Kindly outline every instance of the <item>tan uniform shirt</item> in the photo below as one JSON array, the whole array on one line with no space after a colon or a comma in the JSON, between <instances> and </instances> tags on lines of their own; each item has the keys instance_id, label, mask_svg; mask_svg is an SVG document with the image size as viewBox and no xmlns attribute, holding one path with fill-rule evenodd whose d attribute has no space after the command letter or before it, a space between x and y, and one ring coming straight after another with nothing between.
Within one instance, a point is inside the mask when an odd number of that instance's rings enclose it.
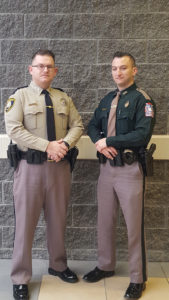
<instances>
[{"instance_id":1,"label":"tan uniform shirt","mask_svg":"<svg viewBox=\"0 0 169 300\"><path fill-rule=\"evenodd\" d=\"M5 110L5 119L6 131L8 135L18 146L23 151L27 151L28 148L39 150L45 152L49 142L47 139L46 112L45 99L45 95L40 93L43 90L32 81L28 87L20 88L11 96L7 102ZM72 147L74 146L82 134L83 130L82 120L75 107L72 100L65 92L49 87L48 91L52 100L54 108L56 135L56 141L62 138Z\"/></svg>"}]
</instances>

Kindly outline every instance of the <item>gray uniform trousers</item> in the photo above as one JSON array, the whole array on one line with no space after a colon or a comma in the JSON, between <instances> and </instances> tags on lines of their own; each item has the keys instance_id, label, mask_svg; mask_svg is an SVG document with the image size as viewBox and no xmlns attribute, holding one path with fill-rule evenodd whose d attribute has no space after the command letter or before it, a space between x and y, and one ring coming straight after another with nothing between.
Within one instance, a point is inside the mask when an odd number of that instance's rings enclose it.
<instances>
[{"instance_id":1,"label":"gray uniform trousers","mask_svg":"<svg viewBox=\"0 0 169 300\"><path fill-rule=\"evenodd\" d=\"M17 169L14 175L14 186L13 190L14 194L14 200L16 224L11 276L13 284L27 284L31 278L32 272L32 257L31 253L32 249L32 244L35 230L40 214L43 207L47 226L47 243L49 255L49 267L61 272L66 269L67 265L66 253L64 245L64 238L66 223L66 218L68 202L70 195L70 188L71 180L70 165L68 161L61 161L57 163L47 161L40 165L27 164L26 160L21 160Z\"/></svg>"},{"instance_id":2,"label":"gray uniform trousers","mask_svg":"<svg viewBox=\"0 0 169 300\"><path fill-rule=\"evenodd\" d=\"M131 165L125 165L121 167L111 167L109 161L104 164L100 164L100 173L97 190L98 202L98 267L103 270L115 270L115 256L116 224L118 205L120 205L122 209L127 227L128 237L129 266L131 282L136 283L141 283L146 280L145 259L145 253L143 221L143 210L144 206L143 199L143 177L142 170L138 162L135 162Z\"/></svg>"}]
</instances>

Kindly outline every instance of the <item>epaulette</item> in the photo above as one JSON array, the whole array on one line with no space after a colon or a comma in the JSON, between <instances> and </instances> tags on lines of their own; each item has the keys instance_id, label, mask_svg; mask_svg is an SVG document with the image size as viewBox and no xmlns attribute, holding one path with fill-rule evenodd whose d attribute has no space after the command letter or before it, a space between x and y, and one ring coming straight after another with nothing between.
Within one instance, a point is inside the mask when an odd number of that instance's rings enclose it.
<instances>
[{"instance_id":1,"label":"epaulette","mask_svg":"<svg viewBox=\"0 0 169 300\"><path fill-rule=\"evenodd\" d=\"M18 87L18 88L14 90L13 95L17 90L21 89L26 88L29 86L27 85L28 86Z\"/></svg>"},{"instance_id":2,"label":"epaulette","mask_svg":"<svg viewBox=\"0 0 169 300\"><path fill-rule=\"evenodd\" d=\"M145 98L147 100L151 100L151 99L145 91L140 88L135 89L140 92Z\"/></svg>"},{"instance_id":3,"label":"epaulette","mask_svg":"<svg viewBox=\"0 0 169 300\"><path fill-rule=\"evenodd\" d=\"M64 90L60 88L51 87L54 89L60 90L60 91L64 92Z\"/></svg>"}]
</instances>

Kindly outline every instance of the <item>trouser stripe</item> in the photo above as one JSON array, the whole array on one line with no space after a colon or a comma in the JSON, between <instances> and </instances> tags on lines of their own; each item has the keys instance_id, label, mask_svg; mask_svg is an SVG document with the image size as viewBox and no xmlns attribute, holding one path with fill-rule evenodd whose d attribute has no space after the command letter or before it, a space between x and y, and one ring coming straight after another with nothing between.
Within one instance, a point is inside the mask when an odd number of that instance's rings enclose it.
<instances>
[{"instance_id":1,"label":"trouser stripe","mask_svg":"<svg viewBox=\"0 0 169 300\"><path fill-rule=\"evenodd\" d=\"M141 236L142 241L141 239L142 251L142 267L143 277L143 281L146 281L147 280L146 267L146 258L145 243L144 225L144 202L145 186L145 176L143 176L143 196L142 211L142 226L141 231L142 229Z\"/></svg>"}]
</instances>

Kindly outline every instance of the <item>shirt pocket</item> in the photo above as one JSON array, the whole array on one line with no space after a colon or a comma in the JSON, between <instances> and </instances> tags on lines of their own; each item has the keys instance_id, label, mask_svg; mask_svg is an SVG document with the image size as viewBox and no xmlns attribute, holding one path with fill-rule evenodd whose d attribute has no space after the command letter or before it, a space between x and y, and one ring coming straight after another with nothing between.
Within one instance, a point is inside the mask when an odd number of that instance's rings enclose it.
<instances>
[{"instance_id":1,"label":"shirt pocket","mask_svg":"<svg viewBox=\"0 0 169 300\"><path fill-rule=\"evenodd\" d=\"M134 126L135 122L134 123L135 110L130 108L131 109L125 109L117 112L117 124L118 132L121 134L125 134L133 130L134 130Z\"/></svg>"},{"instance_id":2,"label":"shirt pocket","mask_svg":"<svg viewBox=\"0 0 169 300\"><path fill-rule=\"evenodd\" d=\"M56 119L57 126L61 127L60 126L62 127L60 128L67 129L68 127L68 120L69 112L68 107L67 105L63 106L59 105L56 109L56 115L57 121Z\"/></svg>"},{"instance_id":3,"label":"shirt pocket","mask_svg":"<svg viewBox=\"0 0 169 300\"><path fill-rule=\"evenodd\" d=\"M44 110L42 106L35 104L37 105L30 105L25 107L24 114L24 125L26 129L33 129L37 128L38 119L39 115L43 113Z\"/></svg>"}]
</instances>

